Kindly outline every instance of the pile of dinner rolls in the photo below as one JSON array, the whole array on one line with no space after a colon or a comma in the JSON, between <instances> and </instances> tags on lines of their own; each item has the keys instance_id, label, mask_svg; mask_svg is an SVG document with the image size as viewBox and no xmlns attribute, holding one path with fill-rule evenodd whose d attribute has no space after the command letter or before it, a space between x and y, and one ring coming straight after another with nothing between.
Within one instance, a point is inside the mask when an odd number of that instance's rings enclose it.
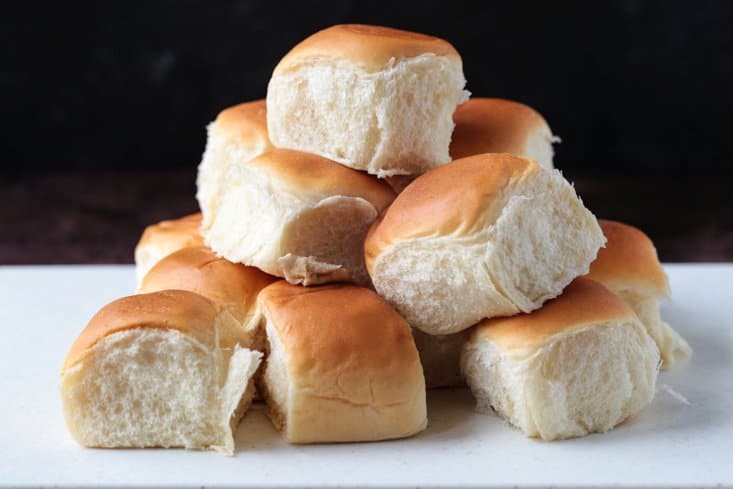
<instances>
[{"instance_id":1,"label":"pile of dinner rolls","mask_svg":"<svg viewBox=\"0 0 733 489\"><path fill-rule=\"evenodd\" d=\"M412 436L428 426L426 388L469 386L481 409L492 410L529 436L553 440L607 431L637 413L653 399L658 371L692 353L686 342L660 316L659 301L669 295L668 282L650 239L638 229L618 222L597 220L553 163L553 144L559 140L537 112L521 103L489 98L468 98L460 55L450 43L431 36L367 25L337 25L316 33L293 48L274 68L265 99L227 108L211 124L196 184L201 213L148 226L135 251L138 292L105 305L91 320L71 348L62 367L62 404L70 432L81 445L93 447L186 447L234 453L234 431L253 400L261 400L272 423L290 443L374 441Z\"/></svg>"}]
</instances>

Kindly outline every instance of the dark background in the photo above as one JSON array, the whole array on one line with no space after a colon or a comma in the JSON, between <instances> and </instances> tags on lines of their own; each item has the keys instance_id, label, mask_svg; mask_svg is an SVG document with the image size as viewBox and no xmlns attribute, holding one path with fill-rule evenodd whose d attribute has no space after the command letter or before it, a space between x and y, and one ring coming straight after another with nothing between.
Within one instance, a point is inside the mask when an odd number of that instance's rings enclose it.
<instances>
[{"instance_id":1,"label":"dark background","mask_svg":"<svg viewBox=\"0 0 733 489\"><path fill-rule=\"evenodd\" d=\"M662 259L678 261L733 260L733 201L727 180L733 99L733 1L620 1L604 2L358 2L174 1L72 3L15 2L1 13L0 45L3 52L0 73L0 100L3 110L2 220L7 231L0 240L0 263L131 262L134 243L146 223L196 210L193 181L205 142L205 126L223 107L264 96L271 71L288 49L311 33L335 23L354 22L380 24L437 35L452 42L462 55L469 90L476 96L498 96L522 101L538 109L564 142L556 147L556 164L575 185L589 207L601 217L622 219L642 227L656 240Z\"/></svg>"}]
</instances>

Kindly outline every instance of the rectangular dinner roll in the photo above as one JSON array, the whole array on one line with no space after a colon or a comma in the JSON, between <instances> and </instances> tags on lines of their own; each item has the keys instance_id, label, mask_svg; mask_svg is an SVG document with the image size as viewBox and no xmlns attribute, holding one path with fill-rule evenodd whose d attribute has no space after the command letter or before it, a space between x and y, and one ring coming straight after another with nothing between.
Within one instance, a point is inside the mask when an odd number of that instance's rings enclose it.
<instances>
[{"instance_id":1,"label":"rectangular dinner roll","mask_svg":"<svg viewBox=\"0 0 733 489\"><path fill-rule=\"evenodd\" d=\"M216 252L230 261L257 267L272 275L283 277L290 282L308 285L339 281L351 281L362 284L370 283L364 265L363 242L370 225L381 211L394 200L394 192L387 184L365 173L356 171L317 155L290 150L279 149L265 153L236 169L228 180L210 228L204 231L206 243Z\"/></svg>"},{"instance_id":2,"label":"rectangular dinner roll","mask_svg":"<svg viewBox=\"0 0 733 489\"><path fill-rule=\"evenodd\" d=\"M322 155L350 167L383 177L393 175L422 173L431 168L449 162L449 145L454 125L452 115L457 105L467 99L461 58L451 44L439 38L390 28L364 25L336 25L314 34L293 48L277 65L270 80L267 93L268 125L271 140L278 147L296 149Z\"/></svg>"},{"instance_id":3,"label":"rectangular dinner roll","mask_svg":"<svg viewBox=\"0 0 733 489\"><path fill-rule=\"evenodd\" d=\"M531 160L506 154L484 154L457 160L420 176L401 193L370 230L365 243L366 265L377 292L402 314L410 325L430 334L450 334L466 329L483 318L526 312L539 308L544 301L556 296L576 277L586 273L604 239L595 217L585 208L572 187L557 170L544 170Z\"/></svg>"},{"instance_id":4,"label":"rectangular dinner roll","mask_svg":"<svg viewBox=\"0 0 733 489\"><path fill-rule=\"evenodd\" d=\"M261 292L258 301L265 319L269 349L260 388L267 402L267 413L275 426L289 443L345 442L368 441L408 437L424 429L427 425L425 384L419 357L407 323L377 295L368 289L346 284L337 284L308 288L292 285L282 281L270 285Z\"/></svg>"},{"instance_id":5,"label":"rectangular dinner roll","mask_svg":"<svg viewBox=\"0 0 733 489\"><path fill-rule=\"evenodd\" d=\"M631 309L619 298L599 283L581 277L566 288L563 294L532 313L484 320L473 330L462 354L461 367L480 409L493 409L528 436L551 440L582 436L595 432L605 432L637 413L653 399L659 363L659 351Z\"/></svg>"},{"instance_id":6,"label":"rectangular dinner roll","mask_svg":"<svg viewBox=\"0 0 733 489\"><path fill-rule=\"evenodd\" d=\"M63 411L69 431L80 444L89 447L182 447L196 449L211 448L232 455L234 447L233 432L250 403L254 392L253 377L263 354L239 346L235 335L236 325L228 324L232 317L220 313L208 299L188 291L170 290L127 297L109 303L95 315L70 349L61 371L61 394Z\"/></svg>"},{"instance_id":7,"label":"rectangular dinner roll","mask_svg":"<svg viewBox=\"0 0 733 489\"><path fill-rule=\"evenodd\" d=\"M418 350L425 377L427 389L438 388L458 387L465 386L465 382L460 371L460 354L470 332L470 328L454 334L442 335L432 335L424 333L418 329L412 328L413 337Z\"/></svg>"},{"instance_id":8,"label":"rectangular dinner roll","mask_svg":"<svg viewBox=\"0 0 733 489\"><path fill-rule=\"evenodd\" d=\"M545 119L537 112L529 106L513 101L495 98L473 98L458 106L453 116L455 125L450 146L450 153L453 160L483 153L509 153L530 158L545 168L552 169L554 152L552 144L561 140L553 135Z\"/></svg>"},{"instance_id":9,"label":"rectangular dinner roll","mask_svg":"<svg viewBox=\"0 0 733 489\"><path fill-rule=\"evenodd\" d=\"M273 148L269 138L267 128L265 100L258 100L237 105L226 109L219 113L215 121L207 126L207 141L202 160L198 168L196 196L202 213L202 227L208 227L211 223L211 217L215 212L225 180L231 167L244 164L253 158Z\"/></svg>"},{"instance_id":10,"label":"rectangular dinner roll","mask_svg":"<svg viewBox=\"0 0 733 489\"><path fill-rule=\"evenodd\" d=\"M163 221L146 227L134 251L138 288L146 273L161 259L179 249L203 245L203 240L200 230L202 217L199 212L176 219Z\"/></svg>"},{"instance_id":11,"label":"rectangular dinner roll","mask_svg":"<svg viewBox=\"0 0 733 489\"><path fill-rule=\"evenodd\" d=\"M598 220L607 241L605 247L600 250L596 259L590 266L588 277L603 284L626 301L636 313L659 348L664 368L669 368L676 362L691 355L692 350L686 341L668 324L661 319L659 301L669 296L669 286L666 274L658 259L656 250L650 238L640 230L632 226L615 221Z\"/></svg>"},{"instance_id":12,"label":"rectangular dinner roll","mask_svg":"<svg viewBox=\"0 0 733 489\"><path fill-rule=\"evenodd\" d=\"M256 312L256 299L260 290L276 280L258 269L230 262L218 256L206 246L178 250L159 261L145 276L137 293L147 293L173 289L188 290L208 298L220 309L221 313L232 316L233 321L226 321L223 325L237 326L236 329L228 332L243 347L260 350L264 349L264 333L261 329Z\"/></svg>"}]
</instances>

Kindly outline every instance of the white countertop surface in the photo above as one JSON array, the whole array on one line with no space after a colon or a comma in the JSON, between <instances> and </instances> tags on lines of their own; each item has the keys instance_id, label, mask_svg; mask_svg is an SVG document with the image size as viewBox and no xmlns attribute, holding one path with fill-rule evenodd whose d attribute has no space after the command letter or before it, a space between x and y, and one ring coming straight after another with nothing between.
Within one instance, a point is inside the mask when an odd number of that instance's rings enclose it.
<instances>
[{"instance_id":1,"label":"white countertop surface","mask_svg":"<svg viewBox=\"0 0 733 489\"><path fill-rule=\"evenodd\" d=\"M105 303L132 292L135 283L132 266L0 267L0 396L0 487L162 487L354 487L480 487L592 487L733 487L733 265L666 265L671 282L673 300L663 306L663 316L688 340L695 352L691 360L660 374L655 401L636 418L603 435L550 443L528 439L493 416L475 413L470 393L465 390L432 391L428 394L429 428L420 435L408 440L360 444L293 446L284 443L257 406L249 412L237 431L235 457L225 457L213 452L174 450L97 450L80 448L65 431L58 394L58 371L67 349L92 315Z\"/></svg>"}]
</instances>

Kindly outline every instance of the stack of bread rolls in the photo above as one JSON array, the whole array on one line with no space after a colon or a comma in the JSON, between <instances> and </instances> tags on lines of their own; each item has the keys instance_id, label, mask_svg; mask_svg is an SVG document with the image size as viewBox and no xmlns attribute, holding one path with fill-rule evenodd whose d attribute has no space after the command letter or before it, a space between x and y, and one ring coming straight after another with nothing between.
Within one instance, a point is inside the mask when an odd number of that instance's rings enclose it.
<instances>
[{"instance_id":1,"label":"stack of bread rolls","mask_svg":"<svg viewBox=\"0 0 733 489\"><path fill-rule=\"evenodd\" d=\"M595 219L553 163L553 143L558 141L541 115L521 103L498 99L468 97L460 55L450 43L434 37L382 27L341 24L316 33L293 48L275 68L264 99L226 108L208 127L208 137L196 184L201 213L147 227L136 250L138 293L107 304L93 318L70 349L62 370L62 401L70 433L83 445L95 447L183 447L234 452L233 431L253 399L262 399L272 423L290 443L374 441L412 436L428 426L426 388L469 386L480 408L496 412L529 436L552 440L606 431L640 411L653 398L659 366L668 367L692 352L686 342L659 316L659 300L670 292L652 242L641 231L625 224Z\"/></svg>"}]
</instances>

